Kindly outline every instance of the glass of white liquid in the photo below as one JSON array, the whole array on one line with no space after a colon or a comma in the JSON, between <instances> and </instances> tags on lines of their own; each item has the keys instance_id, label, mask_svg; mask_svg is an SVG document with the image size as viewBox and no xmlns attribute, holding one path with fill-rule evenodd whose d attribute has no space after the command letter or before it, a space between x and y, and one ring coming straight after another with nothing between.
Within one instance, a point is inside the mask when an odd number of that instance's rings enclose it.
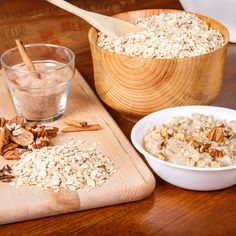
<instances>
[{"instance_id":1,"label":"glass of white liquid","mask_svg":"<svg viewBox=\"0 0 236 236\"><path fill-rule=\"evenodd\" d=\"M29 72L24 64L17 48L13 48L5 52L1 57L1 64L3 72L3 77L7 84L13 100L17 113L23 116L27 121L41 121L48 122L53 121L62 116L65 110L71 81L74 75L75 57L74 53L69 49L62 46L47 44L31 44L25 46L28 54L36 68L37 72L37 77L35 76L35 72Z\"/></svg>"}]
</instances>

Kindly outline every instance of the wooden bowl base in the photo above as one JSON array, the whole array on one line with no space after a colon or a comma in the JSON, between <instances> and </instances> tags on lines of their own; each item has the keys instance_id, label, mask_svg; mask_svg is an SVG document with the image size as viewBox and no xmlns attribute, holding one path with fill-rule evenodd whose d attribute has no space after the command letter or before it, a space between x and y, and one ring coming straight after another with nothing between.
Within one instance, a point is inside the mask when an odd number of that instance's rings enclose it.
<instances>
[{"instance_id":1,"label":"wooden bowl base","mask_svg":"<svg viewBox=\"0 0 236 236\"><path fill-rule=\"evenodd\" d=\"M145 116L137 116L131 115L120 113L122 116L123 117L129 121L133 122L131 123L136 123Z\"/></svg>"}]
</instances>

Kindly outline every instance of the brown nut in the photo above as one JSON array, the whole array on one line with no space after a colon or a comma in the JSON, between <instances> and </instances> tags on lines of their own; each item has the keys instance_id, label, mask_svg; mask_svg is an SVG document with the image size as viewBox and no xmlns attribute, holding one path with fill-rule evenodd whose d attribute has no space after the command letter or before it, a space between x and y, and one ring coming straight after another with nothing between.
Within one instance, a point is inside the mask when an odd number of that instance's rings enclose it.
<instances>
[{"instance_id":1,"label":"brown nut","mask_svg":"<svg viewBox=\"0 0 236 236\"><path fill-rule=\"evenodd\" d=\"M18 149L11 149L13 150L9 150L3 155L4 159L9 160L18 160L21 153Z\"/></svg>"},{"instance_id":2,"label":"brown nut","mask_svg":"<svg viewBox=\"0 0 236 236\"><path fill-rule=\"evenodd\" d=\"M158 157L162 160L167 161L168 159L168 158L164 153L160 152L159 151Z\"/></svg>"},{"instance_id":3,"label":"brown nut","mask_svg":"<svg viewBox=\"0 0 236 236\"><path fill-rule=\"evenodd\" d=\"M19 134L15 136L12 134L10 135L10 139L14 142L20 145L21 146L26 147L31 144L33 143L34 139L34 135L29 131L24 128L19 128L20 132L16 133Z\"/></svg>"},{"instance_id":4,"label":"brown nut","mask_svg":"<svg viewBox=\"0 0 236 236\"><path fill-rule=\"evenodd\" d=\"M41 126L41 127L36 128L36 133L35 131L34 135L36 138L47 136L47 132L44 127L45 126Z\"/></svg>"},{"instance_id":5,"label":"brown nut","mask_svg":"<svg viewBox=\"0 0 236 236\"><path fill-rule=\"evenodd\" d=\"M215 127L211 129L207 136L211 141L214 141L219 143L223 143L224 141L224 137L225 137L223 128L219 127Z\"/></svg>"},{"instance_id":6,"label":"brown nut","mask_svg":"<svg viewBox=\"0 0 236 236\"><path fill-rule=\"evenodd\" d=\"M210 148L209 151L210 156L214 158L220 158L224 157L224 155L222 151L221 150L213 149L215 148Z\"/></svg>"},{"instance_id":7,"label":"brown nut","mask_svg":"<svg viewBox=\"0 0 236 236\"><path fill-rule=\"evenodd\" d=\"M25 123L24 126L25 129L31 131L31 129L33 129L37 127L37 122L31 122L29 123Z\"/></svg>"},{"instance_id":8,"label":"brown nut","mask_svg":"<svg viewBox=\"0 0 236 236\"><path fill-rule=\"evenodd\" d=\"M211 147L211 144L207 143L205 143L198 141L194 140L192 143L193 147L199 151L199 153L208 152L210 147Z\"/></svg>"},{"instance_id":9,"label":"brown nut","mask_svg":"<svg viewBox=\"0 0 236 236\"><path fill-rule=\"evenodd\" d=\"M45 129L47 133L47 137L50 138L56 137L59 130L57 127L49 126L45 126Z\"/></svg>"},{"instance_id":10,"label":"brown nut","mask_svg":"<svg viewBox=\"0 0 236 236\"><path fill-rule=\"evenodd\" d=\"M35 142L31 145L34 149L40 149L46 146L50 146L51 144L51 143L48 137L40 137L38 138L37 138Z\"/></svg>"},{"instance_id":11,"label":"brown nut","mask_svg":"<svg viewBox=\"0 0 236 236\"><path fill-rule=\"evenodd\" d=\"M5 124L9 121L4 118L5 117L0 117L0 127L4 127L5 125Z\"/></svg>"},{"instance_id":12,"label":"brown nut","mask_svg":"<svg viewBox=\"0 0 236 236\"><path fill-rule=\"evenodd\" d=\"M3 145L2 152L1 154L3 155L8 151L16 148L20 145L19 144L11 142L12 143L9 143L4 146Z\"/></svg>"},{"instance_id":13,"label":"brown nut","mask_svg":"<svg viewBox=\"0 0 236 236\"><path fill-rule=\"evenodd\" d=\"M23 126L24 120L24 118L20 116L15 116L13 119L9 120L6 124L6 128L10 130L11 131L15 129L17 129Z\"/></svg>"}]
</instances>

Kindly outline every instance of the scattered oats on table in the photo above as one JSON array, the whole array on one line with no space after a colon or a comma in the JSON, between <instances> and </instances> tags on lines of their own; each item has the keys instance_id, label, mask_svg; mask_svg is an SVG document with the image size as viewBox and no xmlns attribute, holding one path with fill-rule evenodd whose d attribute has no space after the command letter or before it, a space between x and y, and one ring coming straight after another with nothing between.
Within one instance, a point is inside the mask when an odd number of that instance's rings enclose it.
<instances>
[{"instance_id":1,"label":"scattered oats on table","mask_svg":"<svg viewBox=\"0 0 236 236\"><path fill-rule=\"evenodd\" d=\"M12 165L12 172L16 177L15 184L17 187L22 186L30 186L34 185L42 187L44 190L51 189L58 193L63 188L67 188L73 191L87 187L90 189L101 186L116 170L110 158L97 150L94 145L88 146L81 142L72 141L67 144L55 146L45 147L26 152L20 156L20 160Z\"/></svg>"},{"instance_id":2,"label":"scattered oats on table","mask_svg":"<svg viewBox=\"0 0 236 236\"><path fill-rule=\"evenodd\" d=\"M195 56L204 54L220 48L224 43L223 35L208 25L208 23L200 19L196 15L184 12L177 12L175 13L162 13L144 18L139 18L132 21L135 24L148 30L134 33L130 33L122 37L116 38L106 37L101 31L98 35L97 45L102 48L111 52L132 57L153 58L181 58Z\"/></svg>"}]
</instances>

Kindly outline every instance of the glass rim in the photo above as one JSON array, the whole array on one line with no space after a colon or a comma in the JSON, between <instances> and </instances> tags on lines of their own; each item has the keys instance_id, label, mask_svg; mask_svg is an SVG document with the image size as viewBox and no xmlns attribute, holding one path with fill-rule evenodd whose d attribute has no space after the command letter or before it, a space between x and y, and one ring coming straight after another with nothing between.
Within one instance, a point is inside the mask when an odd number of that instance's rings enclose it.
<instances>
[{"instance_id":1,"label":"glass rim","mask_svg":"<svg viewBox=\"0 0 236 236\"><path fill-rule=\"evenodd\" d=\"M75 55L73 51L66 47L60 45L52 44L48 44L41 43L37 44L30 44L24 45L26 48L33 47L41 46L57 48L61 48L68 52L70 52L69 53L71 57L69 61L69 62L66 63L60 66L55 68L56 69L46 70L42 70L37 72L40 73L44 73L53 72L64 68L68 66L74 62L75 60ZM4 62L4 58L10 53L18 50L17 47L15 47L10 49L9 49L2 54L0 60L1 64L3 67L13 71L15 71L23 73L27 73L27 74L31 73L35 73L36 72L31 72L27 70L21 69L17 69L12 67L8 65Z\"/></svg>"}]
</instances>

